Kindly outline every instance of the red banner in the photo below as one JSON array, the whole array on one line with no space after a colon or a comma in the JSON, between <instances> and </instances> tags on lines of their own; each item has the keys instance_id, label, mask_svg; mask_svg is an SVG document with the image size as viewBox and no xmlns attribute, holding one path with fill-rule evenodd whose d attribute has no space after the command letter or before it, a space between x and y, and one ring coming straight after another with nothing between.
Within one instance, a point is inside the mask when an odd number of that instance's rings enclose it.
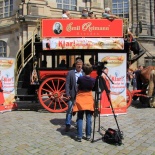
<instances>
[{"instance_id":1,"label":"red banner","mask_svg":"<svg viewBox=\"0 0 155 155\"><path fill-rule=\"evenodd\" d=\"M42 38L61 37L103 37L123 37L123 20L121 19L116 19L111 21L107 19L42 19Z\"/></svg>"}]
</instances>

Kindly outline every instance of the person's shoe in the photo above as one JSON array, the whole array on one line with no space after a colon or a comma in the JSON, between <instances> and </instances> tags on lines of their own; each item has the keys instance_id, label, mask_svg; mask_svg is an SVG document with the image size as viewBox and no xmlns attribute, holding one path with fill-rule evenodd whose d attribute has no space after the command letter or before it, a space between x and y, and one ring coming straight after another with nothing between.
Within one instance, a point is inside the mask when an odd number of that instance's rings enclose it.
<instances>
[{"instance_id":1,"label":"person's shoe","mask_svg":"<svg viewBox=\"0 0 155 155\"><path fill-rule=\"evenodd\" d=\"M76 124L72 125L77 129L77 122L74 123Z\"/></svg>"},{"instance_id":2,"label":"person's shoe","mask_svg":"<svg viewBox=\"0 0 155 155\"><path fill-rule=\"evenodd\" d=\"M78 142L82 142L81 138L78 138L77 136L76 141Z\"/></svg>"},{"instance_id":3,"label":"person's shoe","mask_svg":"<svg viewBox=\"0 0 155 155\"><path fill-rule=\"evenodd\" d=\"M70 128L70 126L66 126L65 131L65 132L69 132Z\"/></svg>"},{"instance_id":4,"label":"person's shoe","mask_svg":"<svg viewBox=\"0 0 155 155\"><path fill-rule=\"evenodd\" d=\"M86 137L87 142L88 141L91 141L91 137Z\"/></svg>"}]
</instances>

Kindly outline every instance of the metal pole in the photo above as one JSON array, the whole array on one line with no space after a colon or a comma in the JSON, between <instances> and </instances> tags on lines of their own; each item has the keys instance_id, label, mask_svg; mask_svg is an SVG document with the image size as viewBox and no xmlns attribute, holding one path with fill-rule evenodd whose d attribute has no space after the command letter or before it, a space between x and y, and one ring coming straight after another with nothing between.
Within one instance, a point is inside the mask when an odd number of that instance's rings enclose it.
<instances>
[{"instance_id":1,"label":"metal pole","mask_svg":"<svg viewBox=\"0 0 155 155\"><path fill-rule=\"evenodd\" d=\"M87 0L85 0L85 8L87 8Z\"/></svg>"},{"instance_id":2,"label":"metal pole","mask_svg":"<svg viewBox=\"0 0 155 155\"><path fill-rule=\"evenodd\" d=\"M131 15L132 13L132 18L131 16L132 20L131 18L132 27L131 31L133 34L133 19L134 15L133 17L133 0L131 0L131 7L132 7L130 11L132 12Z\"/></svg>"},{"instance_id":3,"label":"metal pole","mask_svg":"<svg viewBox=\"0 0 155 155\"><path fill-rule=\"evenodd\" d=\"M154 1L154 11L153 9L154 13L154 27L155 25L155 0ZM153 27L153 29L154 29L154 28Z\"/></svg>"},{"instance_id":4,"label":"metal pole","mask_svg":"<svg viewBox=\"0 0 155 155\"><path fill-rule=\"evenodd\" d=\"M136 13L137 23L136 34L137 38L139 34L139 24L138 20L139 22L138 11L138 0L136 0Z\"/></svg>"},{"instance_id":5,"label":"metal pole","mask_svg":"<svg viewBox=\"0 0 155 155\"><path fill-rule=\"evenodd\" d=\"M151 37L153 33L152 30L152 7L151 0L150 1L150 33Z\"/></svg>"},{"instance_id":6,"label":"metal pole","mask_svg":"<svg viewBox=\"0 0 155 155\"><path fill-rule=\"evenodd\" d=\"M90 0L90 9L91 11L92 4L92 0Z\"/></svg>"}]
</instances>

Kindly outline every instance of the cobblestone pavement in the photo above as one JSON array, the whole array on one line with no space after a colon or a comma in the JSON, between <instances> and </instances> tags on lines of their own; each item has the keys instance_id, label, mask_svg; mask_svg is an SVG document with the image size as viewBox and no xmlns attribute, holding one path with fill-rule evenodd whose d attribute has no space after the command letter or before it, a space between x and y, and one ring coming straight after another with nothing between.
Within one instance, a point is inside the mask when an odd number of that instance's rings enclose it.
<instances>
[{"instance_id":1,"label":"cobblestone pavement","mask_svg":"<svg viewBox=\"0 0 155 155\"><path fill-rule=\"evenodd\" d=\"M71 131L67 133L64 131L65 113L50 113L45 110L41 109L37 112L22 108L21 110L3 113L0 113L0 155L71 155L69 154L76 155L126 155L148 155L155 154L155 109L144 106L137 102L133 102L133 106L131 106L128 110L127 114L123 115L118 115L117 118L120 128L124 133L124 139L123 141L124 145L118 146L107 144L101 140L101 135L97 132L98 124L98 118L96 119L95 140L94 144L83 139L81 143L74 140L74 136L76 135L76 130L74 126L72 126ZM106 128L116 128L116 124L115 120L113 116L106 116L101 118L101 126L104 126ZM76 115L73 119L73 124L76 120Z\"/></svg>"}]
</instances>

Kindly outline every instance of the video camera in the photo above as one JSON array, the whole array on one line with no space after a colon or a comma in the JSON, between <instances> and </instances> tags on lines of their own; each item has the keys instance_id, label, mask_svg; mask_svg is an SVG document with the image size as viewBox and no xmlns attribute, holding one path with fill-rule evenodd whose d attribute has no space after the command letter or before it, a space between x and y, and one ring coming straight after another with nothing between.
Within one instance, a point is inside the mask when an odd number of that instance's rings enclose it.
<instances>
[{"instance_id":1,"label":"video camera","mask_svg":"<svg viewBox=\"0 0 155 155\"><path fill-rule=\"evenodd\" d=\"M97 75L100 76L101 76L102 72L102 71L105 67L106 66L104 65L109 63L106 61L102 61L104 62L98 62L96 63L97 69Z\"/></svg>"}]
</instances>

